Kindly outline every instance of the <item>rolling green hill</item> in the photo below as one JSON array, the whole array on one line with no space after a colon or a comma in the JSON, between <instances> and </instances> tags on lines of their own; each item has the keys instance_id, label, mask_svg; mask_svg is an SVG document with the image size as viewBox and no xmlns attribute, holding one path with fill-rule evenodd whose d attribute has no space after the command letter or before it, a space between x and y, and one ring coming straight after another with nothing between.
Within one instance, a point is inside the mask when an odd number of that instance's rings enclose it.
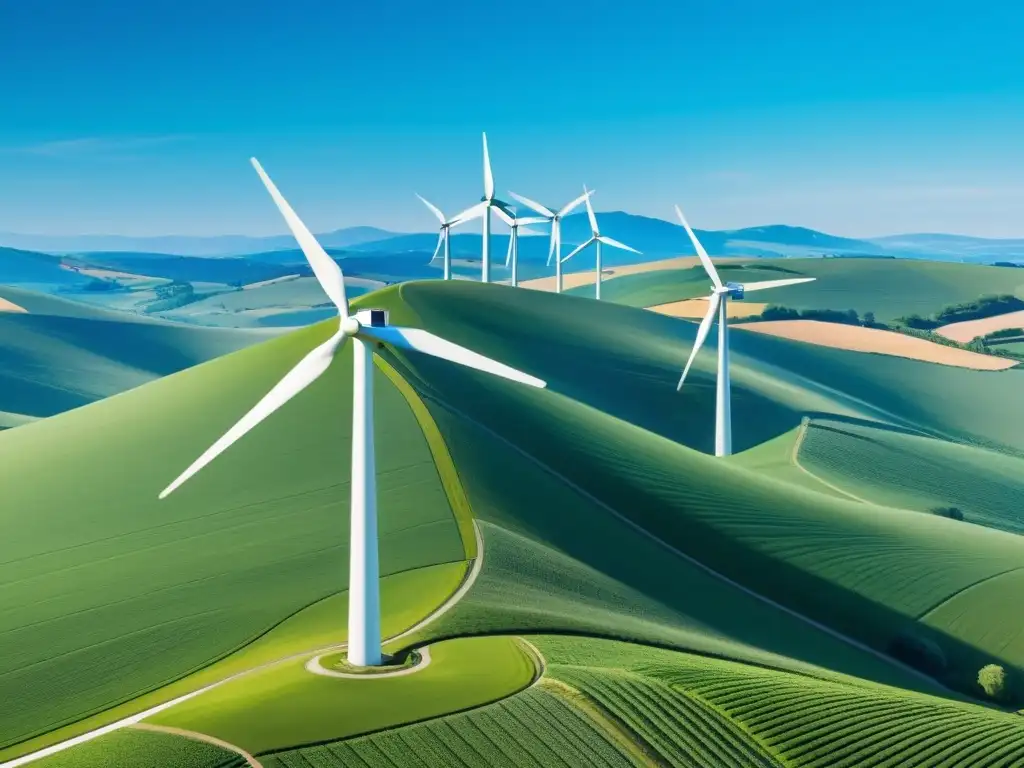
<instances>
[{"instance_id":1,"label":"rolling green hill","mask_svg":"<svg viewBox=\"0 0 1024 768\"><path fill-rule=\"evenodd\" d=\"M439 654L437 665L392 681L333 681L306 673L302 657L267 667L272 660L344 640L350 353L344 353L331 372L163 503L155 494L334 327L324 323L248 348L63 415L0 434L7 537L0 539L0 593L11 608L0 613L0 737L11 757L248 669L255 670L149 720L229 740L277 765L347 765L373 751L376 765L401 764L446 734L458 733L503 765L544 765L534 733L548 712L549 744L590 741L597 761L623 765L720 759L726 765L814 765L831 747L866 766L898 758L882 731L900 713L949 754L976 755L928 719L992 740L994 754L1013 756L1016 719L963 699L984 697L974 681L981 665L999 662L1017 686L1024 669L1023 629L1002 619L1019 601L1024 539L1008 532L846 498L824 487L766 473L805 416L853 419L1001 445L1006 452L1020 445L1019 418L1004 407L1021 378L959 371L921 377L922 368L736 332L734 355L737 445L779 441L755 463L706 456L713 415L712 354L701 355L691 387L677 394L673 384L693 338L693 324L609 303L476 283L430 281L387 288L356 303L390 308L392 322L422 326L548 380L548 390L534 390L412 353L383 353L376 407L386 633L410 628L453 594L466 560L474 562L463 599L387 649L450 648L467 636L488 636L497 666L513 635L569 635L536 642L548 666L534 688L516 672L496 691L469 700L459 685L446 689L427 714L420 691L434 675L458 677L460 654ZM852 713L883 712L857 732L820 725L805 732L797 712L833 700ZM898 650L908 635L938 649L938 668ZM390 689L388 722L373 719L375 695L352 688L381 684ZM771 718L742 704L763 698L776 689ZM366 723L321 714L352 707ZM55 454L62 460L62 483L47 482ZM424 717L435 719L392 732L379 730ZM483 540L479 551L468 534L470 515ZM513 653L506 669L523 669Z\"/></svg>"},{"instance_id":2,"label":"rolling green hill","mask_svg":"<svg viewBox=\"0 0 1024 768\"><path fill-rule=\"evenodd\" d=\"M759 259L748 265L722 264L717 268L724 281L749 282L803 276L818 278L816 284L787 287L750 295L750 301L763 301L797 309L854 309L860 314L871 311L879 322L890 322L901 316L916 314L928 316L948 305L971 301L987 294L1012 294L1024 297L1024 274L1014 268L981 266L955 263L877 258L832 258L828 259ZM711 283L701 267L683 270L666 270L613 277L602 285L602 296L607 300L637 307L646 307L706 295ZM590 295L593 289L575 288L569 294Z\"/></svg>"},{"instance_id":3,"label":"rolling green hill","mask_svg":"<svg viewBox=\"0 0 1024 768\"><path fill-rule=\"evenodd\" d=\"M0 312L0 410L11 415L1 423L12 427L19 416L26 419L50 416L104 398L260 341L266 337L253 331L193 328L140 318L33 292L1 287L0 296L28 310L24 312Z\"/></svg>"}]
</instances>

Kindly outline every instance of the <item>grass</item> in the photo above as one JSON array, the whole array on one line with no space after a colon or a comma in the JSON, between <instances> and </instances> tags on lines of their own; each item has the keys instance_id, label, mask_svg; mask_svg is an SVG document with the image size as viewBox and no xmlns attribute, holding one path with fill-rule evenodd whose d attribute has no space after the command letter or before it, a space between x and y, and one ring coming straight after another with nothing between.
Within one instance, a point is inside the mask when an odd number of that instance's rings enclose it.
<instances>
[{"instance_id":1,"label":"grass","mask_svg":"<svg viewBox=\"0 0 1024 768\"><path fill-rule=\"evenodd\" d=\"M301 661L280 665L237 680L155 716L148 722L207 733L257 754L319 743L376 731L490 703L524 688L536 677L535 661L517 640L509 637L462 638L431 645L431 664L402 678L348 679L314 675L305 670Z\"/></svg>"},{"instance_id":2,"label":"grass","mask_svg":"<svg viewBox=\"0 0 1024 768\"><path fill-rule=\"evenodd\" d=\"M97 313L60 299L21 292L30 313L0 313L0 411L32 417L46 417L99 400L252 344L265 336L241 330L188 328L165 323L141 322L128 315ZM0 289L13 296L13 289Z\"/></svg>"},{"instance_id":3,"label":"grass","mask_svg":"<svg viewBox=\"0 0 1024 768\"><path fill-rule=\"evenodd\" d=\"M265 768L348 768L427 768L434 766L464 767L510 765L520 768L567 768L584 765L600 768L614 768L645 765L591 719L559 695L540 688L532 688L485 707L431 721L348 740L260 757Z\"/></svg>"},{"instance_id":4,"label":"grass","mask_svg":"<svg viewBox=\"0 0 1024 768\"><path fill-rule=\"evenodd\" d=\"M1016 533L1024 533L1024 459L986 449L854 423L818 421L809 426L799 454L799 462L816 475L873 503L927 512L937 507L955 506L963 510L966 521Z\"/></svg>"},{"instance_id":5,"label":"grass","mask_svg":"<svg viewBox=\"0 0 1024 768\"><path fill-rule=\"evenodd\" d=\"M221 768L244 768L248 765L241 756L211 744L179 736L138 729L122 729L95 741L91 741L32 763L39 768L95 768L99 766L115 766L119 768Z\"/></svg>"},{"instance_id":6,"label":"grass","mask_svg":"<svg viewBox=\"0 0 1024 768\"><path fill-rule=\"evenodd\" d=\"M885 686L866 684L852 685L717 660L592 639L539 637L531 638L548 660L548 674L577 686L631 726L671 764L715 765L864 766L1014 765L1024 758L1024 720L1014 715Z\"/></svg>"},{"instance_id":7,"label":"grass","mask_svg":"<svg viewBox=\"0 0 1024 768\"><path fill-rule=\"evenodd\" d=\"M724 281L749 282L787 277L778 270L818 279L818 283L775 289L763 294L770 303L798 309L856 310L860 314L873 311L878 322L890 323L899 317L914 314L929 316L946 306L976 300L982 295L1012 293L1024 297L1024 277L1011 268L900 259L758 259L748 265L720 264L718 271ZM604 284L601 295L607 299L639 308L706 295L709 289L709 279L700 267L688 269L651 272L612 278Z\"/></svg>"},{"instance_id":8,"label":"grass","mask_svg":"<svg viewBox=\"0 0 1024 768\"><path fill-rule=\"evenodd\" d=\"M318 649L332 647L344 641L347 635L347 591L322 599L292 615L253 641L220 660L158 689L5 750L0 750L0 760L27 753L106 725L208 685L222 681L232 676ZM466 571L465 563L449 563L407 571L384 577L381 582L382 630L385 637L393 636L413 626L457 588Z\"/></svg>"},{"instance_id":9,"label":"grass","mask_svg":"<svg viewBox=\"0 0 1024 768\"><path fill-rule=\"evenodd\" d=\"M44 734L167 684L229 654L301 608L346 588L350 359L347 353L322 379L167 500L158 502L156 494L331 329L316 326L74 411L0 433L0 472L5 490L4 538L0 545L0 589L5 610L0 620L0 739L2 748ZM459 530L427 444L409 407L383 374L377 374L377 426L382 574L390 574L439 563L459 563L466 557ZM55 460L63 467L62 483L51 482Z\"/></svg>"},{"instance_id":10,"label":"grass","mask_svg":"<svg viewBox=\"0 0 1024 768\"><path fill-rule=\"evenodd\" d=\"M421 358L409 363L412 379L426 382L427 392L457 405L465 417L484 425L640 526L730 578L802 614L884 651L896 636L928 610L971 585L1024 564L1024 543L1016 536L918 514L872 507L776 483L670 442L559 393L583 387L588 372L579 352L598 336L609 351L606 361L615 361L617 335L605 332L620 307L608 313L607 322L583 325L589 309L577 317L567 314L573 305L542 293L473 286L479 312L473 317L468 290L457 285L406 284L400 290L405 306L436 330L466 344L465 336L476 335L476 348L548 378L554 391L532 391ZM558 333L536 344L544 351L520 361L540 323L528 323L500 303L507 302L545 301L565 308ZM974 667L978 656L967 635L936 636L954 665ZM1000 620L994 612L985 621Z\"/></svg>"}]
</instances>

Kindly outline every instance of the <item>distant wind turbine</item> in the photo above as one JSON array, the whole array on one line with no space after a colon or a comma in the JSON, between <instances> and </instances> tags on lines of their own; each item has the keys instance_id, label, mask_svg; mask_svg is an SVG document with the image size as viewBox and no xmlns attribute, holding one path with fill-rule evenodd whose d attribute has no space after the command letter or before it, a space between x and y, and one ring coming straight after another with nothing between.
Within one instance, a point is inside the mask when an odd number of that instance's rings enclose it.
<instances>
[{"instance_id":1,"label":"distant wind turbine","mask_svg":"<svg viewBox=\"0 0 1024 768\"><path fill-rule=\"evenodd\" d=\"M477 206L472 207L450 219L446 219L440 209L418 194L416 195L434 214L440 222L440 229L438 241L429 264L433 263L443 245L444 249L443 260L443 279L447 280L451 278L450 228L473 218L472 214Z\"/></svg>"},{"instance_id":2,"label":"distant wind turbine","mask_svg":"<svg viewBox=\"0 0 1024 768\"><path fill-rule=\"evenodd\" d=\"M379 666L382 662L380 617L376 479L373 419L373 352L376 345L427 354L535 387L545 388L546 382L422 330L388 325L387 310L369 309L350 314L343 274L337 263L330 258L282 196L255 158L251 159L253 165L293 233L322 288L339 310L339 329L333 336L306 355L276 386L159 495L162 500L256 426L324 374L350 337L353 344L353 407L351 469L351 512L348 659L355 666Z\"/></svg>"},{"instance_id":3,"label":"distant wind turbine","mask_svg":"<svg viewBox=\"0 0 1024 768\"><path fill-rule=\"evenodd\" d=\"M510 228L510 234L509 243L506 255L505 267L507 268L511 265L511 287L518 287L518 241L520 228L533 224L544 223L547 219L540 217L533 217L519 218L513 210L510 216L509 209L499 208L494 208L498 215ZM524 234L539 234L527 229Z\"/></svg>"},{"instance_id":4,"label":"distant wind turbine","mask_svg":"<svg viewBox=\"0 0 1024 768\"><path fill-rule=\"evenodd\" d=\"M563 285L561 250L561 219L585 201L592 192L587 192L559 209L551 208L509 191L511 197L540 214L547 220L551 222L551 232L547 265L550 266L552 256L556 256L556 292L561 294Z\"/></svg>"},{"instance_id":5,"label":"distant wind turbine","mask_svg":"<svg viewBox=\"0 0 1024 768\"><path fill-rule=\"evenodd\" d=\"M584 185L584 193L586 208L592 233L590 238L567 255L564 260L566 262L592 244L596 247L596 270L595 297L597 301L601 299L602 263L602 244L640 254L641 252L616 240L600 234L596 217L590 202L590 194Z\"/></svg>"},{"instance_id":6,"label":"distant wind turbine","mask_svg":"<svg viewBox=\"0 0 1024 768\"><path fill-rule=\"evenodd\" d=\"M486 135L485 131L482 135L483 139L484 193L481 202L460 214L461 221L467 221L481 215L483 221L482 234L482 253L481 282L490 282L490 259L491 209L504 212L507 216L513 214L507 203L494 197L494 183Z\"/></svg>"},{"instance_id":7,"label":"distant wind turbine","mask_svg":"<svg viewBox=\"0 0 1024 768\"><path fill-rule=\"evenodd\" d=\"M707 337L710 327L717 311L719 327L715 441L715 456L730 455L732 451L731 406L727 304L728 298L743 299L745 292L788 286L812 281L817 278L799 278L742 283L730 282L723 284L709 256L700 243L677 204L675 210L695 249L702 265L712 281L708 310L698 328L693 348L677 385L677 392L681 389L697 353Z\"/></svg>"}]
</instances>

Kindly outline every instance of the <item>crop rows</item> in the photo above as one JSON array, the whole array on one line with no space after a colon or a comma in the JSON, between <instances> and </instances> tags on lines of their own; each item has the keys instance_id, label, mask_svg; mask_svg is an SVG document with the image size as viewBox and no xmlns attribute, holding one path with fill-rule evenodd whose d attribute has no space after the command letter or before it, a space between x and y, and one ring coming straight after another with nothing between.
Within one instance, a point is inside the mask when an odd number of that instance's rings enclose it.
<instances>
[{"instance_id":1,"label":"crop rows","mask_svg":"<svg viewBox=\"0 0 1024 768\"><path fill-rule=\"evenodd\" d=\"M636 766L636 762L613 742L608 735L580 712L557 696L540 689L532 688L506 700L469 712L345 741L273 754L260 758L265 768L432 768L436 766L492 766L506 768L566 768L582 765L604 768Z\"/></svg>"},{"instance_id":2,"label":"crop rows","mask_svg":"<svg viewBox=\"0 0 1024 768\"><path fill-rule=\"evenodd\" d=\"M747 733L706 703L682 690L673 689L655 680L624 672L596 671L563 666L556 674L596 700L637 733L671 765L692 766L734 766L738 768L780 765L769 753Z\"/></svg>"},{"instance_id":3,"label":"crop rows","mask_svg":"<svg viewBox=\"0 0 1024 768\"><path fill-rule=\"evenodd\" d=\"M799 461L817 475L872 502L925 511L938 507L960 507L968 521L1024 534L1024 485L1020 479L1024 474L1024 461L1010 455L935 439L854 425L831 423L809 425L800 450Z\"/></svg>"},{"instance_id":4,"label":"crop rows","mask_svg":"<svg viewBox=\"0 0 1024 768\"><path fill-rule=\"evenodd\" d=\"M727 675L707 664L704 669L676 667L650 671L676 689L695 692L721 709L792 764L799 766L840 768L926 766L969 766L974 767L1019 765L1024 759L1024 722L1018 717L910 694L897 693L895 689L859 688L780 673L734 667Z\"/></svg>"}]
</instances>

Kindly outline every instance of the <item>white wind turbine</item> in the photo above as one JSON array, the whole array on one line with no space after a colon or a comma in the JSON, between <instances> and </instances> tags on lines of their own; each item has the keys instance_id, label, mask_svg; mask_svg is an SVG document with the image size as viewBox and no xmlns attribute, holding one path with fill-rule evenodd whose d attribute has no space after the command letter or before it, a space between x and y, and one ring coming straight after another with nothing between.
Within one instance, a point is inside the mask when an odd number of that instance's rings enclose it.
<instances>
[{"instance_id":1,"label":"white wind turbine","mask_svg":"<svg viewBox=\"0 0 1024 768\"><path fill-rule=\"evenodd\" d=\"M596 271L595 296L596 300L601 300L602 260L602 244L640 254L641 252L616 240L600 234L595 214L591 205L589 195L591 194L584 186L585 202L591 230L591 237L585 242L576 248L565 257L566 262L592 244L596 247Z\"/></svg>"},{"instance_id":2,"label":"white wind turbine","mask_svg":"<svg viewBox=\"0 0 1024 768\"><path fill-rule=\"evenodd\" d=\"M478 216L482 216L483 223L482 232L482 253L481 282L490 282L490 261L491 209L503 212L507 215L512 215L511 211L506 203L494 197L494 183L485 131L483 134L484 192L481 202L460 214L462 221L467 221Z\"/></svg>"},{"instance_id":3,"label":"white wind turbine","mask_svg":"<svg viewBox=\"0 0 1024 768\"><path fill-rule=\"evenodd\" d=\"M450 228L473 218L479 206L474 206L449 220L443 214L438 207L434 205L417 193L416 195L434 214L440 222L440 228L438 241L429 264L433 263L443 245L444 250L443 259L443 279L447 280L451 278Z\"/></svg>"},{"instance_id":4,"label":"white wind turbine","mask_svg":"<svg viewBox=\"0 0 1024 768\"><path fill-rule=\"evenodd\" d=\"M518 287L518 241L520 228L533 224L545 223L547 219L540 217L529 217L521 218L515 215L515 212L510 213L508 209L496 206L495 210L498 215L510 228L510 235L505 264L506 269L511 263L511 287ZM527 228L525 234L537 234Z\"/></svg>"},{"instance_id":5,"label":"white wind turbine","mask_svg":"<svg viewBox=\"0 0 1024 768\"><path fill-rule=\"evenodd\" d=\"M547 265L550 266L552 255L556 256L556 292L561 293L563 288L561 249L561 219L586 200L592 192L587 192L559 209L550 208L510 191L509 193L511 197L535 211L551 223L551 229L549 251Z\"/></svg>"},{"instance_id":6,"label":"white wind turbine","mask_svg":"<svg viewBox=\"0 0 1024 768\"><path fill-rule=\"evenodd\" d=\"M387 310L370 309L350 315L342 269L328 256L253 157L253 165L290 228L326 294L332 299L339 311L339 330L329 339L306 355L276 386L160 494L162 500L230 446L325 373L349 337L353 344L353 408L351 470L351 516L348 639L348 661L357 666L376 666L382 663L380 618L376 480L373 423L373 351L375 346L398 348L431 355L535 387L545 388L545 382L420 329L389 326Z\"/></svg>"},{"instance_id":7,"label":"white wind turbine","mask_svg":"<svg viewBox=\"0 0 1024 768\"><path fill-rule=\"evenodd\" d=\"M712 289L708 299L708 310L698 328L693 348L677 385L677 392L681 389L697 353L707 336L717 312L719 326L715 442L715 455L721 457L732 453L731 406L727 309L728 298L743 299L745 292L781 287L812 281L817 278L799 278L742 283L730 282L723 284L709 256L700 243L677 205L675 210L695 249L702 265L712 281Z\"/></svg>"}]
</instances>

